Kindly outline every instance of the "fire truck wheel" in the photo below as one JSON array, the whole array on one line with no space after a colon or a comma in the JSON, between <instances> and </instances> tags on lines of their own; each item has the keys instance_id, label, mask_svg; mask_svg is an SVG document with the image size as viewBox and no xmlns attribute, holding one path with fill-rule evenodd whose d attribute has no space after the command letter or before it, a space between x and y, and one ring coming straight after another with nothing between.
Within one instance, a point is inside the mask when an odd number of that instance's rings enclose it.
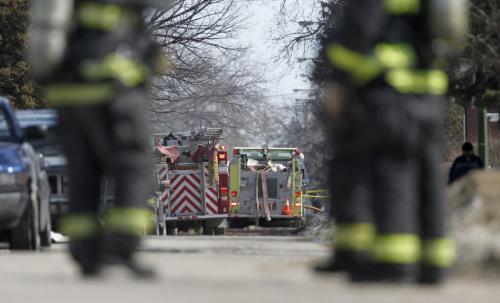
<instances>
[{"instance_id":1,"label":"fire truck wheel","mask_svg":"<svg viewBox=\"0 0 500 303\"><path fill-rule=\"evenodd\" d=\"M207 228L203 228L203 235L211 235L213 234L211 229Z\"/></svg>"},{"instance_id":2,"label":"fire truck wheel","mask_svg":"<svg viewBox=\"0 0 500 303\"><path fill-rule=\"evenodd\" d=\"M174 225L170 224L167 223L166 226L165 231L166 229L166 235L177 235L177 229Z\"/></svg>"},{"instance_id":3,"label":"fire truck wheel","mask_svg":"<svg viewBox=\"0 0 500 303\"><path fill-rule=\"evenodd\" d=\"M290 224L290 227L293 228L300 229L303 225L303 221L301 220L295 220L296 221L292 221Z\"/></svg>"},{"instance_id":4,"label":"fire truck wheel","mask_svg":"<svg viewBox=\"0 0 500 303\"><path fill-rule=\"evenodd\" d=\"M230 219L229 222L229 228L242 228L244 227L244 223L243 225L242 222L236 219Z\"/></svg>"},{"instance_id":5,"label":"fire truck wheel","mask_svg":"<svg viewBox=\"0 0 500 303\"><path fill-rule=\"evenodd\" d=\"M203 228L203 235L213 235L215 232L215 228L208 226L205 224Z\"/></svg>"}]
</instances>

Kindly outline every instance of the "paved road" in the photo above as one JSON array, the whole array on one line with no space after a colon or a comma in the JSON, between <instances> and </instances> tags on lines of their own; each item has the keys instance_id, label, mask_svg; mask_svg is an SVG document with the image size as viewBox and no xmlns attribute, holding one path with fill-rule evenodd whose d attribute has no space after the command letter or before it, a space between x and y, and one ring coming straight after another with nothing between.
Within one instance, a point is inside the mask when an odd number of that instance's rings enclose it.
<instances>
[{"instance_id":1,"label":"paved road","mask_svg":"<svg viewBox=\"0 0 500 303\"><path fill-rule=\"evenodd\" d=\"M304 302L308 303L331 302L375 302L402 303L423 302L427 303L500 302L500 281L454 279L444 287L438 288L379 286L353 286L345 282L342 277L320 277L313 274L309 269L314 262L328 255L326 247L299 238L281 237L192 237L149 238L140 256L159 270L159 278L151 282L137 281L122 272L114 272L104 279L88 281L80 279L64 251L65 245L55 245L51 250L38 253L14 253L7 250L0 250L0 303L37 302L93 303L98 302L142 303L199 302L207 303L240 302L258 303L263 302Z\"/></svg>"}]
</instances>

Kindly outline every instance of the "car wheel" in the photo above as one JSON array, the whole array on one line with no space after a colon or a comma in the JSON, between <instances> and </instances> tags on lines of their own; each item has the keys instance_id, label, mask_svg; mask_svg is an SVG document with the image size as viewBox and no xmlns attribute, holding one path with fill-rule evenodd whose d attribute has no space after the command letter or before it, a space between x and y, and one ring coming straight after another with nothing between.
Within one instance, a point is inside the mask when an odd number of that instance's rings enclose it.
<instances>
[{"instance_id":1,"label":"car wheel","mask_svg":"<svg viewBox=\"0 0 500 303\"><path fill-rule=\"evenodd\" d=\"M175 235L175 228L171 227L170 228L167 224L166 231L166 235Z\"/></svg>"},{"instance_id":2,"label":"car wheel","mask_svg":"<svg viewBox=\"0 0 500 303\"><path fill-rule=\"evenodd\" d=\"M51 234L51 224L50 215L46 226L43 231L41 231L40 235L41 245L42 247L46 247L46 248L50 247L52 243Z\"/></svg>"},{"instance_id":3,"label":"car wheel","mask_svg":"<svg viewBox=\"0 0 500 303\"><path fill-rule=\"evenodd\" d=\"M10 248L14 250L40 250L40 240L38 230L38 218L35 210L32 203L29 204L18 225L11 230L10 237Z\"/></svg>"}]
</instances>

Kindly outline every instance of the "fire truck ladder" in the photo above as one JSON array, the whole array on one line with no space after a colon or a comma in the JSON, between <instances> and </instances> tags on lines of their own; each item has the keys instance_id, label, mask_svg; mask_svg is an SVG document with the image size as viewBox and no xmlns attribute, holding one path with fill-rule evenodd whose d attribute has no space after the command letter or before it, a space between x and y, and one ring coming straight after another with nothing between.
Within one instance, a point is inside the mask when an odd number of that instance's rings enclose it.
<instances>
[{"instance_id":1,"label":"fire truck ladder","mask_svg":"<svg viewBox=\"0 0 500 303\"><path fill-rule=\"evenodd\" d=\"M196 139L200 140L209 141L209 143L214 143L214 141L221 139L223 134L223 129L221 128L202 128L196 135Z\"/></svg>"},{"instance_id":2,"label":"fire truck ladder","mask_svg":"<svg viewBox=\"0 0 500 303\"><path fill-rule=\"evenodd\" d=\"M165 204L164 200L163 202L163 197L165 193L170 191L170 182L168 176L168 163L161 161L157 166L157 172L156 176L157 178L158 190L156 194L156 204L155 208L156 212L156 234L158 235L162 234L165 236L167 233L166 221L165 212L165 206L171 207L169 202L170 198L170 194L168 192L168 198ZM162 168L166 169L167 177L163 179L160 171ZM161 230L159 229L161 225ZM170 209L167 210L170 212Z\"/></svg>"}]
</instances>

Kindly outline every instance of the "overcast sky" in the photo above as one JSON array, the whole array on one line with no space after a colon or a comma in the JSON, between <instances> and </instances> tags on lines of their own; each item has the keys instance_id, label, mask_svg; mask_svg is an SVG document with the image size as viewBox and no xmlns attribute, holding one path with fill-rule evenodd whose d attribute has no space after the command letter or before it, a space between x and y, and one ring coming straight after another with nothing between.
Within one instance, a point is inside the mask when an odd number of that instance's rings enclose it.
<instances>
[{"instance_id":1,"label":"overcast sky","mask_svg":"<svg viewBox=\"0 0 500 303\"><path fill-rule=\"evenodd\" d=\"M276 102L292 102L297 98L303 98L305 93L293 93L293 89L307 89L309 86L308 82L299 75L307 72L307 65L296 62L290 64L283 62L275 62L275 58L279 53L280 45L271 39L270 31L275 25L280 0L266 0L264 1L255 1L248 4L248 12L249 16L248 25L248 29L240 32L239 39L245 44L250 44L250 58L260 69L263 73L267 81L267 86L269 93L270 100ZM312 56L315 52L312 50L307 56Z\"/></svg>"}]
</instances>

